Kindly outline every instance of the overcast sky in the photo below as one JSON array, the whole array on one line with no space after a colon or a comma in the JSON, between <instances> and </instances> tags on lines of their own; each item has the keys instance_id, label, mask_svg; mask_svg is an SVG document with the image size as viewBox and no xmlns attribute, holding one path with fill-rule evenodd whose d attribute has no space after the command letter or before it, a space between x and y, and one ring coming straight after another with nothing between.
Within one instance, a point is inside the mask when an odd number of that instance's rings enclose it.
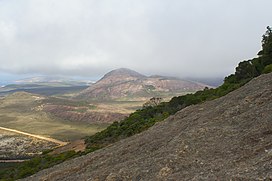
<instances>
[{"instance_id":1,"label":"overcast sky","mask_svg":"<svg viewBox=\"0 0 272 181\"><path fill-rule=\"evenodd\" d=\"M126 67L147 75L158 74L185 77L223 77L233 72L235 67L239 61L254 58L261 47L261 37L268 25L272 25L271 0L0 0L0 75L17 74L21 75L38 74L64 75L98 77L115 68Z\"/></svg>"}]
</instances>

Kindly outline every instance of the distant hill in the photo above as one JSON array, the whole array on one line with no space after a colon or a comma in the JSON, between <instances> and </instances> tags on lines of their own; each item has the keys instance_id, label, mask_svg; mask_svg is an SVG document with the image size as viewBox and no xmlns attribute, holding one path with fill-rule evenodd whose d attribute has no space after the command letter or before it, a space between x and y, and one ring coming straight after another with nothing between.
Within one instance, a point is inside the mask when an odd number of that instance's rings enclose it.
<instances>
[{"instance_id":1,"label":"distant hill","mask_svg":"<svg viewBox=\"0 0 272 181\"><path fill-rule=\"evenodd\" d=\"M9 85L3 88L0 88L0 96L5 96L16 92L20 92L22 91L30 93L39 94L47 96L59 95L70 94L81 91L89 86L79 86L63 87L65 86L56 87L46 86L34 84L28 84L26 85Z\"/></svg>"},{"instance_id":2,"label":"distant hill","mask_svg":"<svg viewBox=\"0 0 272 181\"><path fill-rule=\"evenodd\" d=\"M70 79L65 77L56 76L36 76L38 77L33 77L22 79L15 81L11 84L10 84L0 87L0 96L4 96L15 92L19 92L21 91L38 94L49 96L53 95L57 95L70 94L75 92L79 92L85 89L90 85L93 84L89 81L77 80Z\"/></svg>"},{"instance_id":3,"label":"distant hill","mask_svg":"<svg viewBox=\"0 0 272 181\"><path fill-rule=\"evenodd\" d=\"M203 89L208 86L200 83L184 80L179 79L174 77L158 76L146 76L132 70L124 68L120 68L112 71L106 74L97 82L81 92L77 96L77 98L82 98L92 100L103 100L134 99L149 98L154 96L167 97L167 96L171 97L175 95L178 95Z\"/></svg>"},{"instance_id":4,"label":"distant hill","mask_svg":"<svg viewBox=\"0 0 272 181\"><path fill-rule=\"evenodd\" d=\"M72 79L66 77L58 76L35 76L37 77L33 77L17 80L13 83L17 85L20 84L36 84L40 85L57 86L83 86L91 84L91 81L78 80Z\"/></svg>"}]
</instances>

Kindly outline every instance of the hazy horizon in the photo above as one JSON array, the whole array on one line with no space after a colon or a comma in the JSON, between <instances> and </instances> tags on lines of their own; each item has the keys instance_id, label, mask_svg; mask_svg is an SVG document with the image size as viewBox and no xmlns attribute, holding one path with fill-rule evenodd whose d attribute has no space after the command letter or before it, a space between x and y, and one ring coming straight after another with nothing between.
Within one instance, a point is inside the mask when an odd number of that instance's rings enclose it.
<instances>
[{"instance_id":1,"label":"hazy horizon","mask_svg":"<svg viewBox=\"0 0 272 181\"><path fill-rule=\"evenodd\" d=\"M38 75L45 75L79 77L95 80L99 79L110 70L123 67L131 69L146 75L155 75L174 76L179 78L210 79L222 79L227 75L234 72L236 65L241 61L256 57L257 52L261 49L261 38L272 18L270 11L272 1L267 0L253 1L215 0L201 1L173 0L169 1L157 0L141 0L137 1L123 0L102 0L98 1L92 0L0 0L0 82L15 80Z\"/></svg>"},{"instance_id":2,"label":"hazy horizon","mask_svg":"<svg viewBox=\"0 0 272 181\"><path fill-rule=\"evenodd\" d=\"M34 74L28 74L18 75L14 74L0 73L0 86L3 86L11 84L18 84L21 83L17 81L25 80L33 78L41 77L50 78L63 78L69 80L81 81L92 82L94 83L101 79L107 72L103 73L105 74L98 76L94 77L76 76L58 75L54 75ZM202 83L206 84L210 86L217 86L221 85L222 82L223 84L223 77L207 77L203 78L191 77L182 77L174 76L174 77L186 80L199 82ZM144 74L142 75L151 76L158 76L156 75L163 76L167 76L165 75L153 74L148 75Z\"/></svg>"}]
</instances>

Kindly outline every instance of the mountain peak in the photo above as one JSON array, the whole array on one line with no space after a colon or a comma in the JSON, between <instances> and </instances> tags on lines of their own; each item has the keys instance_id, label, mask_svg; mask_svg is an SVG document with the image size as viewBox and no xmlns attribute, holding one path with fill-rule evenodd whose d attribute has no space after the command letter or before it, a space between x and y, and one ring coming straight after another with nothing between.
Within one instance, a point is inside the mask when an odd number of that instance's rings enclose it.
<instances>
[{"instance_id":1,"label":"mountain peak","mask_svg":"<svg viewBox=\"0 0 272 181\"><path fill-rule=\"evenodd\" d=\"M147 77L133 70L126 68L119 68L114 70L113 70L109 72L106 74L105 75L102 79L110 76L124 76L129 77L127 76L134 77L142 78Z\"/></svg>"}]
</instances>

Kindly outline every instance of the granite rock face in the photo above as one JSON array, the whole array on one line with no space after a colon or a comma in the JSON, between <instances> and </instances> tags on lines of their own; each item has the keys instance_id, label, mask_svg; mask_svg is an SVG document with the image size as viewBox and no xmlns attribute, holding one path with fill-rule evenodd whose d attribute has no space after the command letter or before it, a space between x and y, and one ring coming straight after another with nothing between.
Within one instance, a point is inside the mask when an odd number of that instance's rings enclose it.
<instances>
[{"instance_id":1,"label":"granite rock face","mask_svg":"<svg viewBox=\"0 0 272 181\"><path fill-rule=\"evenodd\" d=\"M95 152L63 163L42 171L24 180L79 180L100 181L105 180L109 181L132 180L142 181L151 180L244 180L267 180L272 179L272 73L257 77L241 88L221 98L201 104L185 108L164 121L157 124L146 131Z\"/></svg>"}]
</instances>

